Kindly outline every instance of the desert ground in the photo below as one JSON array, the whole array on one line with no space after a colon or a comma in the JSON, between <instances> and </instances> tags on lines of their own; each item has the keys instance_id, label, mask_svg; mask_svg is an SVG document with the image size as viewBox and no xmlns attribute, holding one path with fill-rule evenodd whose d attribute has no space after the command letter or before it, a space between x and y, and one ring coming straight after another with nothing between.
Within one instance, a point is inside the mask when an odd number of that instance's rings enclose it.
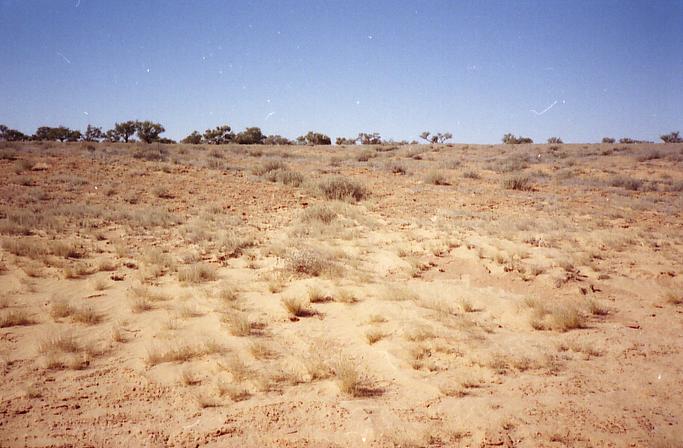
<instances>
[{"instance_id":1,"label":"desert ground","mask_svg":"<svg viewBox=\"0 0 683 448\"><path fill-rule=\"evenodd\" d=\"M4 143L0 148L0 447L122 446L303 447L681 447L683 438L683 144L308 146Z\"/></svg>"}]
</instances>

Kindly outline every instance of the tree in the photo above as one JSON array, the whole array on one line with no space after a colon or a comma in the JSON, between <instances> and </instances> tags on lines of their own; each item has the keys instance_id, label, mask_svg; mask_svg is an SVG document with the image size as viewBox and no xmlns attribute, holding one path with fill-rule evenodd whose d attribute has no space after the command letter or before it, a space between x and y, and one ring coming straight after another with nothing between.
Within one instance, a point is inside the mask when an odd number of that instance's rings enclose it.
<instances>
[{"instance_id":1,"label":"tree","mask_svg":"<svg viewBox=\"0 0 683 448\"><path fill-rule=\"evenodd\" d=\"M238 133L235 138L235 142L239 144L262 144L264 139L266 138L262 133L261 129L257 127L252 127L244 129L245 131Z\"/></svg>"},{"instance_id":2,"label":"tree","mask_svg":"<svg viewBox=\"0 0 683 448\"><path fill-rule=\"evenodd\" d=\"M184 144L200 144L202 141L202 135L200 134L195 130L190 134L181 140L180 142Z\"/></svg>"},{"instance_id":3,"label":"tree","mask_svg":"<svg viewBox=\"0 0 683 448\"><path fill-rule=\"evenodd\" d=\"M137 122L131 120L124 122L120 123L116 123L113 129L107 132L107 139L113 141L122 141L128 143L131 137L136 133L137 129Z\"/></svg>"},{"instance_id":4,"label":"tree","mask_svg":"<svg viewBox=\"0 0 683 448\"><path fill-rule=\"evenodd\" d=\"M77 130L72 130L64 126L55 127L41 126L36 131L32 138L35 140L46 141L59 141L61 142L68 141L72 142L77 141L81 138L81 132Z\"/></svg>"},{"instance_id":5,"label":"tree","mask_svg":"<svg viewBox=\"0 0 683 448\"><path fill-rule=\"evenodd\" d=\"M324 134L310 131L305 136L301 136L297 138L297 142L303 142L300 144L317 145L331 145L331 141L330 137Z\"/></svg>"},{"instance_id":6,"label":"tree","mask_svg":"<svg viewBox=\"0 0 683 448\"><path fill-rule=\"evenodd\" d=\"M269 135L264 139L263 143L267 145L290 145L293 143L288 139L279 135Z\"/></svg>"},{"instance_id":7,"label":"tree","mask_svg":"<svg viewBox=\"0 0 683 448\"><path fill-rule=\"evenodd\" d=\"M218 126L213 129L207 129L204 133L204 140L209 144L225 144L230 142L235 138L234 133L231 132L231 127L227 124L222 126Z\"/></svg>"},{"instance_id":8,"label":"tree","mask_svg":"<svg viewBox=\"0 0 683 448\"><path fill-rule=\"evenodd\" d=\"M611 144L615 143L615 139L610 137L603 137L602 139L602 143L605 144Z\"/></svg>"},{"instance_id":9,"label":"tree","mask_svg":"<svg viewBox=\"0 0 683 448\"><path fill-rule=\"evenodd\" d=\"M347 138L343 137L337 137L335 141L336 146L337 145L355 145L358 139Z\"/></svg>"},{"instance_id":10,"label":"tree","mask_svg":"<svg viewBox=\"0 0 683 448\"><path fill-rule=\"evenodd\" d=\"M23 141L28 139L28 136L17 130L8 128L6 125L0 125L0 141L6 141L10 142L17 141Z\"/></svg>"},{"instance_id":11,"label":"tree","mask_svg":"<svg viewBox=\"0 0 683 448\"><path fill-rule=\"evenodd\" d=\"M676 132L671 132L671 133L660 136L660 139L665 143L679 143L683 142L683 138L680 137L678 131L674 131Z\"/></svg>"},{"instance_id":12,"label":"tree","mask_svg":"<svg viewBox=\"0 0 683 448\"><path fill-rule=\"evenodd\" d=\"M433 142L432 141L430 137L430 134L432 134L428 131L425 131L421 133L419 137L429 142Z\"/></svg>"},{"instance_id":13,"label":"tree","mask_svg":"<svg viewBox=\"0 0 683 448\"><path fill-rule=\"evenodd\" d=\"M563 144L563 142L561 138L557 137L551 137L547 139L547 143L550 144Z\"/></svg>"},{"instance_id":14,"label":"tree","mask_svg":"<svg viewBox=\"0 0 683 448\"><path fill-rule=\"evenodd\" d=\"M142 121L136 122L136 130L138 138L142 141L146 143L151 143L159 140L159 134L165 132L165 128L160 124L146 120Z\"/></svg>"},{"instance_id":15,"label":"tree","mask_svg":"<svg viewBox=\"0 0 683 448\"><path fill-rule=\"evenodd\" d=\"M108 142L119 142L120 140L120 136L112 129L109 130L104 133L104 140Z\"/></svg>"},{"instance_id":16,"label":"tree","mask_svg":"<svg viewBox=\"0 0 683 448\"><path fill-rule=\"evenodd\" d=\"M360 132L357 139L362 145L377 144L381 144L382 140L380 134L376 132L372 133L364 133Z\"/></svg>"},{"instance_id":17,"label":"tree","mask_svg":"<svg viewBox=\"0 0 683 448\"><path fill-rule=\"evenodd\" d=\"M82 139L82 133L78 130L68 130L65 141L74 142L78 141Z\"/></svg>"},{"instance_id":18,"label":"tree","mask_svg":"<svg viewBox=\"0 0 683 448\"><path fill-rule=\"evenodd\" d=\"M98 142L103 139L105 135L102 131L101 127L95 127L89 124L88 124L85 132L83 135L83 141L90 142Z\"/></svg>"}]
</instances>

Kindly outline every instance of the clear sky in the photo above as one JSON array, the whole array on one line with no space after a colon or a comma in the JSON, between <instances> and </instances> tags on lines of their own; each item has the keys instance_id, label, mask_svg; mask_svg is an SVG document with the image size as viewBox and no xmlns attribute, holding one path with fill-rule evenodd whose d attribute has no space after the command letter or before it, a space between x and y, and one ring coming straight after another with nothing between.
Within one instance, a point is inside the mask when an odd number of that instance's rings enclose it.
<instances>
[{"instance_id":1,"label":"clear sky","mask_svg":"<svg viewBox=\"0 0 683 448\"><path fill-rule=\"evenodd\" d=\"M236 130L258 125L266 133L295 137L313 129L334 137L376 131L386 138L413 140L423 130L452 132L456 142L495 143L508 131L541 141L556 135L568 142L593 142L607 136L656 140L661 133L683 129L683 0L394 1L353 0L231 1L203 0L0 0L0 122L30 134L40 125L62 125L82 129L89 123L109 129L116 120L149 119L163 123L168 131L163 135L178 139L193 131L228 123Z\"/></svg>"}]
</instances>

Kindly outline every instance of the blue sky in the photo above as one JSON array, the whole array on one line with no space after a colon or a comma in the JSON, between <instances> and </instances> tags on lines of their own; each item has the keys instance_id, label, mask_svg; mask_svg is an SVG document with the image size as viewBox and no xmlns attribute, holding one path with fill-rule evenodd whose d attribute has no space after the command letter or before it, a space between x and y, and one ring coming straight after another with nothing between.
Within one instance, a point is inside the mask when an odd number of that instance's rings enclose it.
<instances>
[{"instance_id":1,"label":"blue sky","mask_svg":"<svg viewBox=\"0 0 683 448\"><path fill-rule=\"evenodd\" d=\"M109 129L116 120L151 119L165 124L167 137L177 138L228 122L236 131L250 125L293 138L314 129L335 137L375 131L388 138L413 140L423 130L452 132L456 142L495 143L507 132L529 136L539 142L556 135L568 142L594 142L606 135L656 140L661 133L683 129L683 1L579 1L371 1L271 1L0 0L0 122L31 134L40 125L62 125L82 129L89 123Z\"/></svg>"}]
</instances>

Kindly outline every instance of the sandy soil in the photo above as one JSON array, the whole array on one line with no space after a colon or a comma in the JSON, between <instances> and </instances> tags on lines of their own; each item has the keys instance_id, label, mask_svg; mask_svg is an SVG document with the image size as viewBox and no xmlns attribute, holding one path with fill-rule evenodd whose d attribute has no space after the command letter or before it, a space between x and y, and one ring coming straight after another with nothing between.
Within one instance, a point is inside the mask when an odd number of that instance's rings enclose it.
<instances>
[{"instance_id":1,"label":"sandy soil","mask_svg":"<svg viewBox=\"0 0 683 448\"><path fill-rule=\"evenodd\" d=\"M478 447L482 446L529 447L683 447L683 145L463 145L347 147L158 146L54 143L0 146L0 395L0 446L89 446Z\"/></svg>"}]
</instances>

